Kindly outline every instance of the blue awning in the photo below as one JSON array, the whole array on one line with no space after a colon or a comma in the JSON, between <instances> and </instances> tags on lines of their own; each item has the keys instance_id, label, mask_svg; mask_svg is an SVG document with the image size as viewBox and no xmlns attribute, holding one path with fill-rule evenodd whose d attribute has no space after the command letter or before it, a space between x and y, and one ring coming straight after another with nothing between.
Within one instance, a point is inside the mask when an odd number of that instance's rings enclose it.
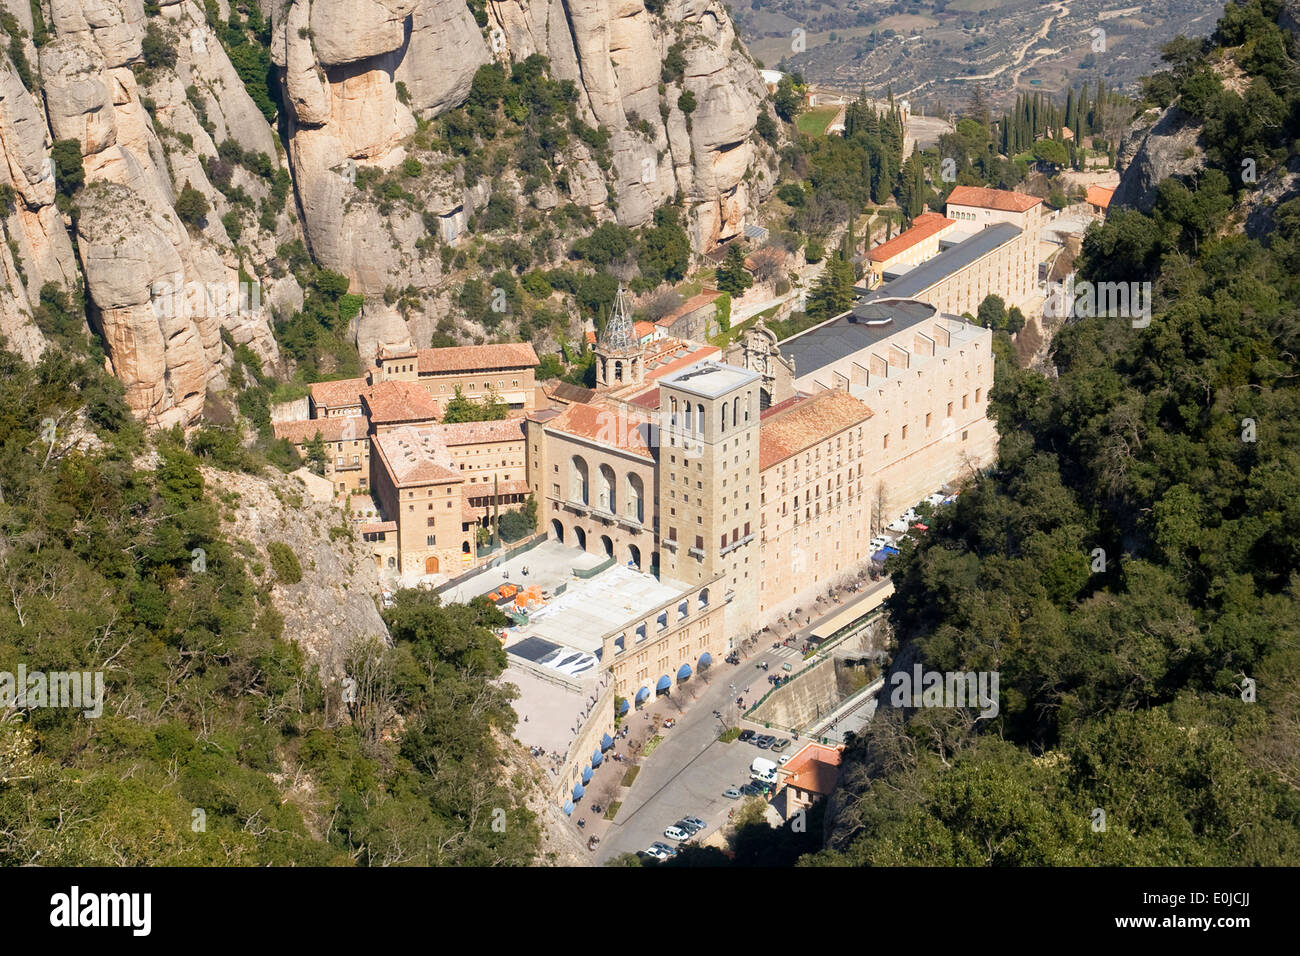
<instances>
[{"instance_id":1,"label":"blue awning","mask_svg":"<svg viewBox=\"0 0 1300 956\"><path fill-rule=\"evenodd\" d=\"M667 690L671 687L672 680L667 675L663 675L658 681L655 689L660 692Z\"/></svg>"},{"instance_id":2,"label":"blue awning","mask_svg":"<svg viewBox=\"0 0 1300 956\"><path fill-rule=\"evenodd\" d=\"M621 715L627 713L630 709L631 705L626 698L622 698L618 708L618 714Z\"/></svg>"},{"instance_id":3,"label":"blue awning","mask_svg":"<svg viewBox=\"0 0 1300 956\"><path fill-rule=\"evenodd\" d=\"M596 749L593 753L591 764L594 767L598 767L603 761L603 755L599 749Z\"/></svg>"},{"instance_id":4,"label":"blue awning","mask_svg":"<svg viewBox=\"0 0 1300 956\"><path fill-rule=\"evenodd\" d=\"M602 736L601 743L601 750L604 751L613 747L614 743L613 739L607 733Z\"/></svg>"},{"instance_id":5,"label":"blue awning","mask_svg":"<svg viewBox=\"0 0 1300 956\"><path fill-rule=\"evenodd\" d=\"M700 656L698 663L701 668L711 665L712 661L711 654L706 652Z\"/></svg>"},{"instance_id":6,"label":"blue awning","mask_svg":"<svg viewBox=\"0 0 1300 956\"><path fill-rule=\"evenodd\" d=\"M881 549L872 555L872 560L881 562L885 561L888 557L899 554L899 550L891 547L886 547Z\"/></svg>"},{"instance_id":7,"label":"blue awning","mask_svg":"<svg viewBox=\"0 0 1300 956\"><path fill-rule=\"evenodd\" d=\"M635 697L635 702L638 704L642 703L650 694L650 689L646 686L642 686L638 691Z\"/></svg>"},{"instance_id":8,"label":"blue awning","mask_svg":"<svg viewBox=\"0 0 1300 956\"><path fill-rule=\"evenodd\" d=\"M584 768L581 779L583 784L589 783L592 778L593 774L593 769L589 766ZM575 794L575 797L580 796L580 794Z\"/></svg>"},{"instance_id":9,"label":"blue awning","mask_svg":"<svg viewBox=\"0 0 1300 956\"><path fill-rule=\"evenodd\" d=\"M575 807L574 803L570 800L566 800L566 801L562 809L566 816L572 813Z\"/></svg>"},{"instance_id":10,"label":"blue awning","mask_svg":"<svg viewBox=\"0 0 1300 956\"><path fill-rule=\"evenodd\" d=\"M573 791L573 800L576 801L580 799L585 793L585 787L580 783L574 786Z\"/></svg>"},{"instance_id":11,"label":"blue awning","mask_svg":"<svg viewBox=\"0 0 1300 956\"><path fill-rule=\"evenodd\" d=\"M683 664L679 669L677 673L677 680L680 681L690 677L692 673L692 669L689 664Z\"/></svg>"}]
</instances>

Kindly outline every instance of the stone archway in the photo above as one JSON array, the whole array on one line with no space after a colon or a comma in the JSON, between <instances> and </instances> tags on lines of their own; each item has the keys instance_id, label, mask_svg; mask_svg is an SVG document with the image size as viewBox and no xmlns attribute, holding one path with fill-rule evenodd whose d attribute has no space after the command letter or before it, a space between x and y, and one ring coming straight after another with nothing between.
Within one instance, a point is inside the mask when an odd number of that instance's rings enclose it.
<instances>
[{"instance_id":1,"label":"stone archway","mask_svg":"<svg viewBox=\"0 0 1300 956\"><path fill-rule=\"evenodd\" d=\"M563 524L557 519L552 519L551 525L552 535L557 542L564 543L564 531Z\"/></svg>"}]
</instances>

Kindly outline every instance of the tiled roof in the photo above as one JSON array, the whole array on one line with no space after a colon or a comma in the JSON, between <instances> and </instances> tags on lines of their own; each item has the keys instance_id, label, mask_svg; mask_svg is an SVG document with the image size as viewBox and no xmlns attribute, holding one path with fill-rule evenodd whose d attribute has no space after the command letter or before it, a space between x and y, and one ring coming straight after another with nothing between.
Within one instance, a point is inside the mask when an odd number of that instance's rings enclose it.
<instances>
[{"instance_id":1,"label":"tiled roof","mask_svg":"<svg viewBox=\"0 0 1300 956\"><path fill-rule=\"evenodd\" d=\"M1086 200L1089 204L1096 205L1103 209L1107 209L1111 201L1115 189L1104 187L1097 185L1092 185L1087 188L1086 196Z\"/></svg>"},{"instance_id":2,"label":"tiled roof","mask_svg":"<svg viewBox=\"0 0 1300 956\"><path fill-rule=\"evenodd\" d=\"M832 792L838 780L843 755L838 749L810 743L797 753L782 769L786 784L824 796Z\"/></svg>"},{"instance_id":3,"label":"tiled roof","mask_svg":"<svg viewBox=\"0 0 1300 956\"><path fill-rule=\"evenodd\" d=\"M938 213L931 212L917 216L911 227L899 235L869 250L867 256L874 262L884 262L904 252L919 243L941 231L948 226L955 224L955 220L950 219Z\"/></svg>"},{"instance_id":4,"label":"tiled roof","mask_svg":"<svg viewBox=\"0 0 1300 956\"><path fill-rule=\"evenodd\" d=\"M531 343L524 342L428 349L421 349L418 353L418 370L420 374L432 374L450 372L470 372L509 368L536 367L539 363L539 359Z\"/></svg>"},{"instance_id":5,"label":"tiled roof","mask_svg":"<svg viewBox=\"0 0 1300 956\"><path fill-rule=\"evenodd\" d=\"M545 387L547 397L557 399L565 403L588 402L596 395L596 390L561 381L551 381Z\"/></svg>"},{"instance_id":6,"label":"tiled roof","mask_svg":"<svg viewBox=\"0 0 1300 956\"><path fill-rule=\"evenodd\" d=\"M824 391L762 421L760 427L760 470L770 467L851 426L870 419L872 412L862 402L843 391L837 389Z\"/></svg>"},{"instance_id":7,"label":"tiled roof","mask_svg":"<svg viewBox=\"0 0 1300 956\"><path fill-rule=\"evenodd\" d=\"M458 464L452 459L446 446L434 430L444 426L412 426L408 425L377 435L373 442L376 453L396 485L456 482L463 480Z\"/></svg>"},{"instance_id":8,"label":"tiled roof","mask_svg":"<svg viewBox=\"0 0 1300 956\"><path fill-rule=\"evenodd\" d=\"M646 321L638 321L633 324L634 332L638 339L653 334L655 331L656 327L653 323Z\"/></svg>"},{"instance_id":9,"label":"tiled roof","mask_svg":"<svg viewBox=\"0 0 1300 956\"><path fill-rule=\"evenodd\" d=\"M1002 211L1022 213L1043 202L1038 197L1007 190L994 189L985 187L956 186L948 197L947 204L952 204L992 209Z\"/></svg>"},{"instance_id":10,"label":"tiled roof","mask_svg":"<svg viewBox=\"0 0 1300 956\"><path fill-rule=\"evenodd\" d=\"M648 418L626 406L615 407L607 404L574 404L566 408L553 420L546 425L548 431L557 432L592 441L653 461L647 438L649 427Z\"/></svg>"},{"instance_id":11,"label":"tiled roof","mask_svg":"<svg viewBox=\"0 0 1300 956\"><path fill-rule=\"evenodd\" d=\"M362 533L377 533L396 532L398 528L396 521L384 521L382 522L370 523L361 525L358 530Z\"/></svg>"},{"instance_id":12,"label":"tiled roof","mask_svg":"<svg viewBox=\"0 0 1300 956\"><path fill-rule=\"evenodd\" d=\"M693 349L685 349L677 353L662 364L647 370L645 377L648 381L654 381L665 375L669 374L695 363L712 357L721 355L721 350L714 346L701 346Z\"/></svg>"},{"instance_id":13,"label":"tiled roof","mask_svg":"<svg viewBox=\"0 0 1300 956\"><path fill-rule=\"evenodd\" d=\"M524 439L523 418L508 418L502 420L443 424L436 426L437 433L443 443L449 446L454 446L497 442L520 441Z\"/></svg>"},{"instance_id":14,"label":"tiled roof","mask_svg":"<svg viewBox=\"0 0 1300 956\"><path fill-rule=\"evenodd\" d=\"M318 432L324 441L360 440L367 438L369 423L365 416L335 416L323 418L277 422L273 423L273 433L276 438L284 438L295 444L311 441Z\"/></svg>"},{"instance_id":15,"label":"tiled roof","mask_svg":"<svg viewBox=\"0 0 1300 956\"><path fill-rule=\"evenodd\" d=\"M378 383L368 388L361 395L373 423L388 424L404 422L436 421L442 413L439 404L424 386L417 382L391 380Z\"/></svg>"},{"instance_id":16,"label":"tiled roof","mask_svg":"<svg viewBox=\"0 0 1300 956\"><path fill-rule=\"evenodd\" d=\"M656 324L665 329L670 329L677 320L689 314L714 302L722 294L717 290L707 289L689 299L668 315L658 320Z\"/></svg>"},{"instance_id":17,"label":"tiled roof","mask_svg":"<svg viewBox=\"0 0 1300 956\"><path fill-rule=\"evenodd\" d=\"M359 404L361 394L367 384L365 378L354 378L310 384L309 390L314 404L331 408Z\"/></svg>"}]
</instances>

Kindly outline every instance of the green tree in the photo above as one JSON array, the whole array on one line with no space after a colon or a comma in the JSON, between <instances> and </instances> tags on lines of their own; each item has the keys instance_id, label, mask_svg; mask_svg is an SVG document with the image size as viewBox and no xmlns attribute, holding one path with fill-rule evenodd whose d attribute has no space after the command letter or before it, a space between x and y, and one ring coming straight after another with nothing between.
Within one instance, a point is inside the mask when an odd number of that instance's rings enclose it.
<instances>
[{"instance_id":1,"label":"green tree","mask_svg":"<svg viewBox=\"0 0 1300 956\"><path fill-rule=\"evenodd\" d=\"M745 257L738 243L733 243L728 249L727 254L722 264L717 267L716 274L716 285L719 290L735 296L743 295L744 291L752 286L754 280L745 267L744 263Z\"/></svg>"}]
</instances>

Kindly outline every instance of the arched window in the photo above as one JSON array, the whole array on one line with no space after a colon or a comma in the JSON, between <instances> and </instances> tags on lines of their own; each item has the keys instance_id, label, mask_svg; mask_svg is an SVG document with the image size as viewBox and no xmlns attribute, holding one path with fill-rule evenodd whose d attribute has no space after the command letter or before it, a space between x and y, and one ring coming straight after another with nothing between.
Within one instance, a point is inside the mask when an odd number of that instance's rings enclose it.
<instances>
[{"instance_id":1,"label":"arched window","mask_svg":"<svg viewBox=\"0 0 1300 956\"><path fill-rule=\"evenodd\" d=\"M702 403L697 403L696 409L697 413L696 428L696 432L702 436L704 432L704 424L705 422L704 407Z\"/></svg>"},{"instance_id":2,"label":"arched window","mask_svg":"<svg viewBox=\"0 0 1300 956\"><path fill-rule=\"evenodd\" d=\"M627 501L626 505L627 516L638 522L644 522L644 488L642 480L638 475L628 474L626 482L627 486L626 493Z\"/></svg>"},{"instance_id":3,"label":"arched window","mask_svg":"<svg viewBox=\"0 0 1300 956\"><path fill-rule=\"evenodd\" d=\"M721 431L726 432L728 421L728 404L724 401L721 406Z\"/></svg>"},{"instance_id":4,"label":"arched window","mask_svg":"<svg viewBox=\"0 0 1300 956\"><path fill-rule=\"evenodd\" d=\"M684 428L688 433L692 428L692 408L691 404L688 400L684 405L685 412L684 417ZM675 408L676 400L674 397L673 401Z\"/></svg>"},{"instance_id":5,"label":"arched window","mask_svg":"<svg viewBox=\"0 0 1300 956\"><path fill-rule=\"evenodd\" d=\"M734 426L738 426L740 422L740 414L739 395L733 401L733 411L732 420Z\"/></svg>"},{"instance_id":6,"label":"arched window","mask_svg":"<svg viewBox=\"0 0 1300 956\"><path fill-rule=\"evenodd\" d=\"M587 464L581 456L574 455L571 459L569 490L569 500L589 505L589 476Z\"/></svg>"},{"instance_id":7,"label":"arched window","mask_svg":"<svg viewBox=\"0 0 1300 956\"><path fill-rule=\"evenodd\" d=\"M598 507L603 511L613 514L617 514L616 476L613 470L607 463L599 466L597 490L598 494Z\"/></svg>"},{"instance_id":8,"label":"arched window","mask_svg":"<svg viewBox=\"0 0 1300 956\"><path fill-rule=\"evenodd\" d=\"M676 397L670 398L670 425L675 428L678 423L678 401ZM689 423L690 407L688 403L686 409L687 422Z\"/></svg>"},{"instance_id":9,"label":"arched window","mask_svg":"<svg viewBox=\"0 0 1300 956\"><path fill-rule=\"evenodd\" d=\"M698 607L703 608L708 605L709 597L709 592L708 588L704 588L699 592L698 599Z\"/></svg>"}]
</instances>

